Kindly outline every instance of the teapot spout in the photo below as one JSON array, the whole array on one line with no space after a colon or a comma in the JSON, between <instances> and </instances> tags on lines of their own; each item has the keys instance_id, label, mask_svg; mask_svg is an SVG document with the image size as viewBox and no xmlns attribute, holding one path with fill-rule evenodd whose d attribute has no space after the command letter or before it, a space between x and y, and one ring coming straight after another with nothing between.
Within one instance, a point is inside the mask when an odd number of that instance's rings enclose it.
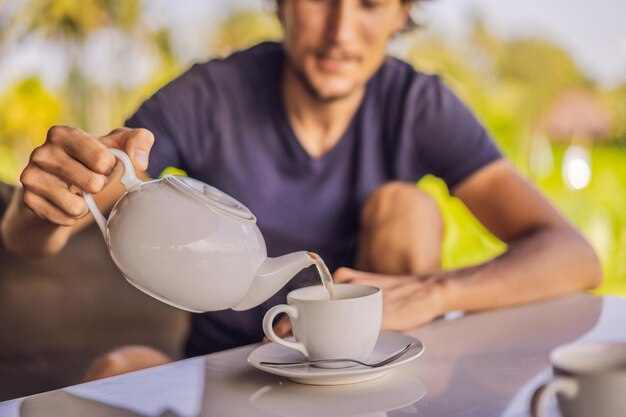
<instances>
[{"instance_id":1,"label":"teapot spout","mask_svg":"<svg viewBox=\"0 0 626 417\"><path fill-rule=\"evenodd\" d=\"M232 309L238 311L250 309L262 303L278 292L283 286L301 270L315 263L315 260L305 251L301 251L274 258L266 258L259 268L251 286L243 300Z\"/></svg>"}]
</instances>

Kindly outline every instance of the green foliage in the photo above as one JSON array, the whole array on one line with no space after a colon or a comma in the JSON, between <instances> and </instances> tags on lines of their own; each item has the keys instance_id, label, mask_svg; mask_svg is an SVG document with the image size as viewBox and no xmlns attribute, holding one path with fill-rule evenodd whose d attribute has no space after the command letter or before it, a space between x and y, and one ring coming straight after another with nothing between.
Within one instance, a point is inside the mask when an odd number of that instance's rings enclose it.
<instances>
[{"instance_id":1,"label":"green foliage","mask_svg":"<svg viewBox=\"0 0 626 417\"><path fill-rule=\"evenodd\" d=\"M622 151L624 151L624 147L626 147L626 84L624 84L604 93L604 102L612 111L612 112L615 125L613 141L622 145Z\"/></svg>"},{"instance_id":2,"label":"green foliage","mask_svg":"<svg viewBox=\"0 0 626 417\"><path fill-rule=\"evenodd\" d=\"M158 177L160 178L164 176L165 175L188 176L186 172L183 170L179 169L175 167L167 167L160 173Z\"/></svg>"},{"instance_id":3,"label":"green foliage","mask_svg":"<svg viewBox=\"0 0 626 417\"><path fill-rule=\"evenodd\" d=\"M571 190L564 186L560 170L556 169L549 176L536 181L538 185L573 224L577 226L593 245L603 265L606 280L598 291L602 292L626 295L626 209L626 193L622 190L626 190L626 152L617 146L602 146L593 148L591 152L592 177L588 186L581 190ZM565 145L554 146L555 166L561 167Z\"/></svg>"},{"instance_id":4,"label":"green foliage","mask_svg":"<svg viewBox=\"0 0 626 417\"><path fill-rule=\"evenodd\" d=\"M0 180L15 182L18 176L18 170L25 164L32 149L42 143L45 138L47 130L50 126L59 122L63 110L61 101L45 89L40 80L34 77L30 77L22 80L12 86L0 98Z\"/></svg>"},{"instance_id":5,"label":"green foliage","mask_svg":"<svg viewBox=\"0 0 626 417\"><path fill-rule=\"evenodd\" d=\"M36 33L47 39L61 40L80 43L90 35L104 27L113 26L124 29L130 29L138 19L140 13L139 0L29 0L22 5L21 21L27 28L28 33Z\"/></svg>"},{"instance_id":6,"label":"green foliage","mask_svg":"<svg viewBox=\"0 0 626 417\"><path fill-rule=\"evenodd\" d=\"M113 126L122 124L126 117L134 112L141 103L178 75L184 70L184 66L176 58L172 43L171 32L165 28L161 28L148 34L147 39L151 48L151 51L157 62L157 70L152 73L151 77L145 80L143 84L129 91L120 89L119 92L121 98L118 110L112 119Z\"/></svg>"},{"instance_id":7,"label":"green foliage","mask_svg":"<svg viewBox=\"0 0 626 417\"><path fill-rule=\"evenodd\" d=\"M506 245L489 233L460 200L449 195L447 187L442 180L432 176L427 176L418 183L419 187L435 198L442 212L445 226L442 259L442 268L460 268L484 262L500 254L506 249Z\"/></svg>"},{"instance_id":8,"label":"green foliage","mask_svg":"<svg viewBox=\"0 0 626 417\"><path fill-rule=\"evenodd\" d=\"M545 41L534 39L521 39L507 42L503 53L499 58L497 63L500 76L502 80L518 84L529 90L533 90L532 94L527 94L524 104L524 109L531 118L536 118L546 111L548 107L559 93L570 87L586 87L590 85L569 55L562 49Z\"/></svg>"},{"instance_id":9,"label":"green foliage","mask_svg":"<svg viewBox=\"0 0 626 417\"><path fill-rule=\"evenodd\" d=\"M244 49L252 45L263 41L280 39L281 33L280 23L274 14L261 14L254 12L241 12L232 15L220 26L214 35L212 40L214 52L218 55L224 56L234 51Z\"/></svg>"}]
</instances>

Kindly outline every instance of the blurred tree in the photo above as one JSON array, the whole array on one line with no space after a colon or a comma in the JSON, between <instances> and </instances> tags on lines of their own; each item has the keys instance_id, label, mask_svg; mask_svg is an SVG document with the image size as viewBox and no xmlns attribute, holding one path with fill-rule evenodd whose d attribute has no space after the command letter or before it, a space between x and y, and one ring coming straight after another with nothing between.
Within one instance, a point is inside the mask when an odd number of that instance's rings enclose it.
<instances>
[{"instance_id":1,"label":"blurred tree","mask_svg":"<svg viewBox=\"0 0 626 417\"><path fill-rule=\"evenodd\" d=\"M62 101L46 90L40 80L34 76L23 80L11 86L0 98L0 179L9 182L17 182L17 177L19 170L26 162L29 154L34 146L38 145L40 138L44 138L48 127L57 122L62 112Z\"/></svg>"},{"instance_id":2,"label":"blurred tree","mask_svg":"<svg viewBox=\"0 0 626 417\"><path fill-rule=\"evenodd\" d=\"M177 58L174 50L171 31L166 28L160 28L149 32L145 32L145 45L152 53L156 60L153 71L150 78L144 81L141 85L128 89L120 88L121 103L116 109L113 119L116 124L121 124L123 120L135 111L142 101L146 99L161 87L174 78L183 70L184 66Z\"/></svg>"},{"instance_id":3,"label":"blurred tree","mask_svg":"<svg viewBox=\"0 0 626 417\"><path fill-rule=\"evenodd\" d=\"M524 85L527 92L526 99L524 104L530 118L534 119L544 112L557 96L565 90L576 87L586 89L594 88L592 83L585 77L569 55L561 48L543 40L535 39L519 39L506 42L506 46L497 63L500 77L504 80Z\"/></svg>"},{"instance_id":4,"label":"blurred tree","mask_svg":"<svg viewBox=\"0 0 626 417\"><path fill-rule=\"evenodd\" d=\"M127 31L132 31L136 26L140 16L140 0L25 0L16 11L13 27L23 40L34 36L61 45L66 53L69 64L69 69L67 79L67 96L69 103L70 122L90 131L90 97L93 87L85 76L82 67L85 43L90 36L104 28L114 27L118 30Z\"/></svg>"},{"instance_id":5,"label":"blurred tree","mask_svg":"<svg viewBox=\"0 0 626 417\"><path fill-rule=\"evenodd\" d=\"M0 49L5 43L7 37L9 33L9 27L11 26L11 22L13 18L13 14L12 14L10 9L4 0L0 1Z\"/></svg>"},{"instance_id":6,"label":"blurred tree","mask_svg":"<svg viewBox=\"0 0 626 417\"><path fill-rule=\"evenodd\" d=\"M264 14L252 11L234 13L226 19L211 36L212 49L218 56L224 56L234 51L243 49L262 41L281 39L281 29L280 24L277 18L274 14Z\"/></svg>"},{"instance_id":7,"label":"blurred tree","mask_svg":"<svg viewBox=\"0 0 626 417\"><path fill-rule=\"evenodd\" d=\"M626 83L604 92L604 100L613 113L613 119L615 122L614 138L619 145L626 146Z\"/></svg>"},{"instance_id":8,"label":"blurred tree","mask_svg":"<svg viewBox=\"0 0 626 417\"><path fill-rule=\"evenodd\" d=\"M138 20L140 13L139 0L26 0L19 11L18 19L24 26L27 34L37 33L50 40L57 40L72 44L81 44L92 34L105 27L110 27L114 26L123 30L131 30Z\"/></svg>"},{"instance_id":9,"label":"blurred tree","mask_svg":"<svg viewBox=\"0 0 626 417\"><path fill-rule=\"evenodd\" d=\"M406 58L417 67L441 74L486 124L503 149L524 172L527 168L533 129L538 120L561 93L572 88L591 90L596 88L583 74L568 54L561 48L541 39L523 39L503 40L489 31L480 16L473 16L474 25L466 40L451 45L436 37L423 37L418 33L415 41Z\"/></svg>"}]
</instances>

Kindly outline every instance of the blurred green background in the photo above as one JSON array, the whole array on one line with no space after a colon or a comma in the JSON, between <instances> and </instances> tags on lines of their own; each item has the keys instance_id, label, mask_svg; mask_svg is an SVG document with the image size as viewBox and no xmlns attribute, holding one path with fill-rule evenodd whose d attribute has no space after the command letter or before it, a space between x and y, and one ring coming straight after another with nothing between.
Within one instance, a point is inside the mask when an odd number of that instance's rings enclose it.
<instances>
[{"instance_id":1,"label":"blurred green background","mask_svg":"<svg viewBox=\"0 0 626 417\"><path fill-rule=\"evenodd\" d=\"M540 37L501 37L492 32L478 14L471 14L470 32L461 39L450 40L426 28L401 36L392 51L423 71L439 73L482 120L508 158L544 192L587 237L596 249L604 266L605 280L598 292L626 295L626 120L626 84L603 88L584 73L564 49ZM0 181L16 183L32 149L42 143L49 127L54 124L71 124L94 134L103 134L120 125L145 98L188 67L193 60L222 56L263 40L280 38L280 27L271 10L245 9L206 18L211 24L198 30L199 36L182 48L176 46L177 34L162 16L186 4L161 8L136 0L0 0L0 70L13 65L8 59L16 49L33 51L38 70L14 70L10 81L0 84ZM428 176L419 184L436 196L444 211L446 222L444 267L453 268L483 261L503 251L505 247L478 224L460 202L450 197L441 181ZM193 55L182 53L192 47Z\"/></svg>"}]
</instances>

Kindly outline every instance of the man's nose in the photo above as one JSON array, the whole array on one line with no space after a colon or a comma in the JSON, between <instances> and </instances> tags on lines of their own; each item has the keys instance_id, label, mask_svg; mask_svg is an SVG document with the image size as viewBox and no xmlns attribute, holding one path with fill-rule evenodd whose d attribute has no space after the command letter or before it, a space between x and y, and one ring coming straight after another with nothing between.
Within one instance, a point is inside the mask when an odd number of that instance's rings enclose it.
<instances>
[{"instance_id":1,"label":"man's nose","mask_svg":"<svg viewBox=\"0 0 626 417\"><path fill-rule=\"evenodd\" d=\"M359 16L358 1L350 0L336 0L332 8L327 33L329 40L333 43L341 44L353 40L356 36L358 32L358 22Z\"/></svg>"}]
</instances>

